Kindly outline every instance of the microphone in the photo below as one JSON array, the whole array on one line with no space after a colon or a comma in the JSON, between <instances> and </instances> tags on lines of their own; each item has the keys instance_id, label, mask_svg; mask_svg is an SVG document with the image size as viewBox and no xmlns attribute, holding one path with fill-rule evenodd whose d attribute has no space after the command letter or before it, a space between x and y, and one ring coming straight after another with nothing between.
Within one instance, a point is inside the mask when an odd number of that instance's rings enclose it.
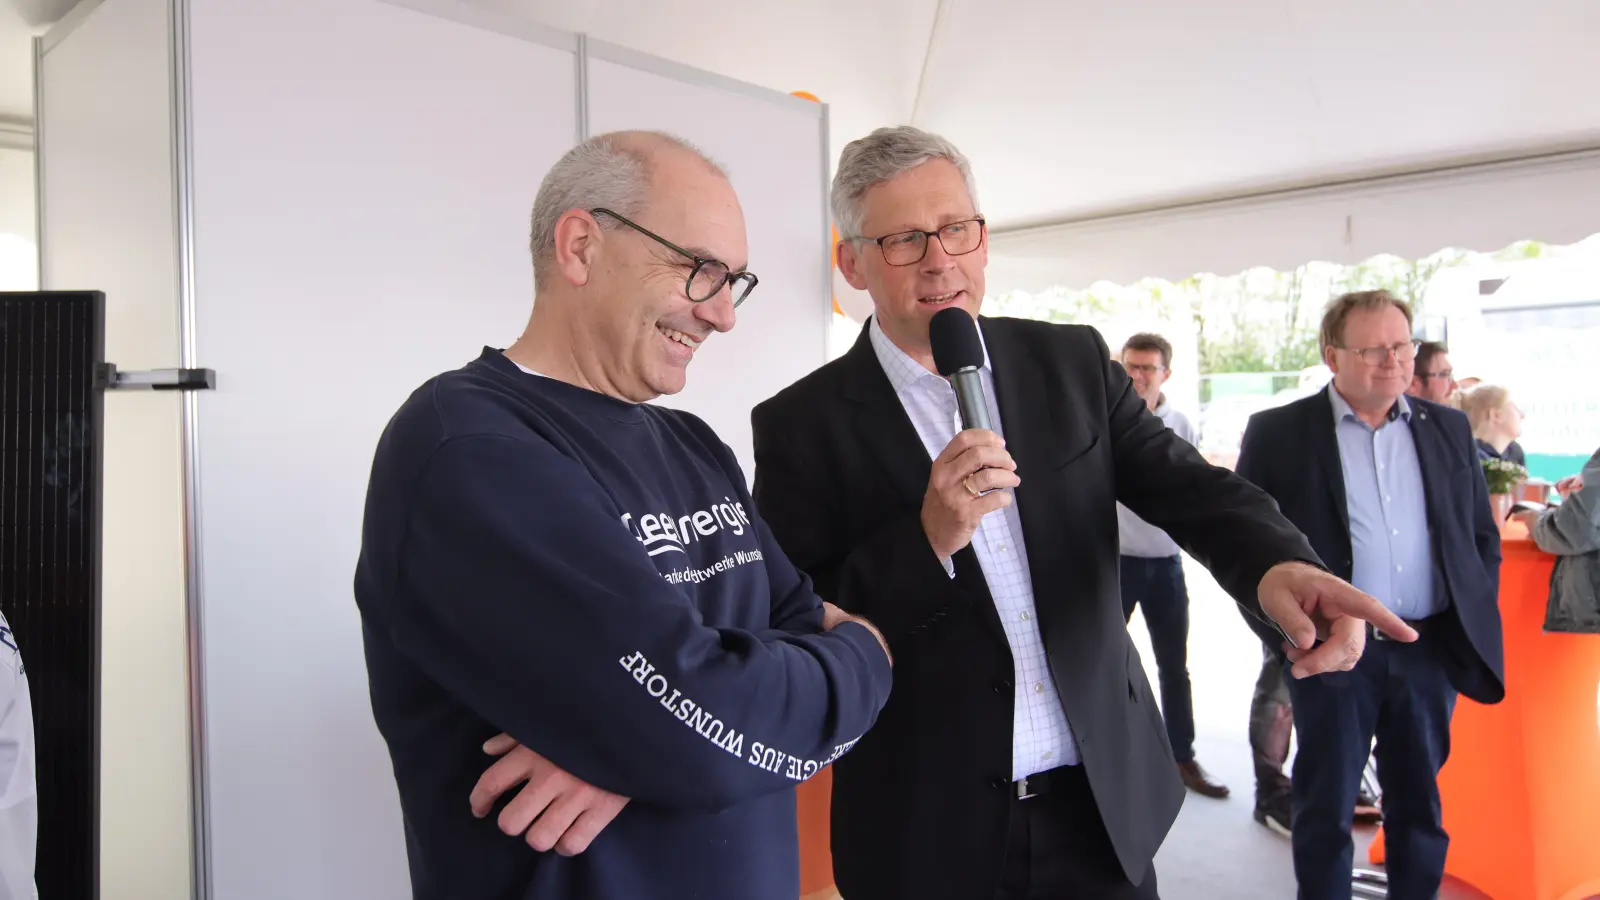
<instances>
[{"instance_id":1,"label":"microphone","mask_svg":"<svg viewBox=\"0 0 1600 900\"><path fill-rule=\"evenodd\" d=\"M930 321L929 338L936 369L942 375L948 378L957 396L959 412L964 429L978 429L991 430L987 406L980 377L980 370L984 361L984 351L975 320L961 307L949 307L935 314Z\"/></svg>"}]
</instances>

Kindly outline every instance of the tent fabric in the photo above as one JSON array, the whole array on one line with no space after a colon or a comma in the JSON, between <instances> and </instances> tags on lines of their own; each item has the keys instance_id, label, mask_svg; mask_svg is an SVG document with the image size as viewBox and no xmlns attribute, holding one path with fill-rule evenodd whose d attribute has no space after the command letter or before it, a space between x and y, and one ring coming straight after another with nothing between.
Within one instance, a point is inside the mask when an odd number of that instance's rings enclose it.
<instances>
[{"instance_id":1,"label":"tent fabric","mask_svg":"<svg viewBox=\"0 0 1600 900\"><path fill-rule=\"evenodd\" d=\"M1492 252L1525 238L1556 244L1574 243L1600 231L1600 150L1561 155L1542 160L1481 166L1422 176L1402 177L1027 230L992 235L989 292L1034 291L1056 286L1080 288L1100 279L1126 284L1147 276L1176 281L1202 272L1228 276L1259 265L1286 271L1311 261L1353 264L1383 254L1420 259L1447 247Z\"/></svg>"}]
</instances>

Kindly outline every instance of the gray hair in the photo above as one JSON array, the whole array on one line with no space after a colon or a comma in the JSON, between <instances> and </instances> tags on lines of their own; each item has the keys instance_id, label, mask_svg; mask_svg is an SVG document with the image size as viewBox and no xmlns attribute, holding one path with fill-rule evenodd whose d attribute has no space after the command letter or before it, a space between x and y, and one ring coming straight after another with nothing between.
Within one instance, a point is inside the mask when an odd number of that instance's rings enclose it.
<instances>
[{"instance_id":1,"label":"gray hair","mask_svg":"<svg viewBox=\"0 0 1600 900\"><path fill-rule=\"evenodd\" d=\"M678 149L697 156L718 174L727 177L721 166L683 139L662 132L626 131L592 136L569 150L546 174L537 193L531 215L529 247L533 263L536 289L544 285L547 269L553 258L556 226L562 215L573 209L591 210L602 207L634 220L646 204L653 177L653 155L664 149ZM619 228L621 224L606 216L597 220L604 231Z\"/></svg>"},{"instance_id":2,"label":"gray hair","mask_svg":"<svg viewBox=\"0 0 1600 900\"><path fill-rule=\"evenodd\" d=\"M971 200L976 210L978 198L969 161L953 144L944 138L911 126L878 128L867 136L850 142L842 151L831 189L831 204L834 217L843 239L860 239L864 215L862 200L869 189L934 159L944 159L954 164L961 173Z\"/></svg>"}]
</instances>

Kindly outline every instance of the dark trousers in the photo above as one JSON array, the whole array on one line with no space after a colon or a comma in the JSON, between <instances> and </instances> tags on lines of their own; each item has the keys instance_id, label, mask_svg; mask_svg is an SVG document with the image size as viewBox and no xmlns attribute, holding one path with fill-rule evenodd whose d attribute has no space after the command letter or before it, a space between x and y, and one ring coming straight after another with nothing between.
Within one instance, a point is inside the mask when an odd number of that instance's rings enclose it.
<instances>
[{"instance_id":1,"label":"dark trousers","mask_svg":"<svg viewBox=\"0 0 1600 900\"><path fill-rule=\"evenodd\" d=\"M1383 796L1389 898L1393 900L1433 900L1440 886L1449 839L1441 824L1441 807L1436 778L1449 753L1449 726L1457 696L1440 663L1436 640L1427 634L1411 645L1370 639L1354 670L1302 679L1287 678L1300 740L1292 775L1293 855L1300 900L1349 900L1351 896L1353 808L1374 735L1378 778Z\"/></svg>"},{"instance_id":2,"label":"dark trousers","mask_svg":"<svg viewBox=\"0 0 1600 900\"><path fill-rule=\"evenodd\" d=\"M1142 606L1158 671L1162 713L1176 763L1193 762L1195 730L1190 676L1187 667L1187 642L1189 626L1189 602L1181 557L1147 558L1123 555L1120 562L1122 602L1126 620L1130 620L1136 606Z\"/></svg>"},{"instance_id":3,"label":"dark trousers","mask_svg":"<svg viewBox=\"0 0 1600 900\"><path fill-rule=\"evenodd\" d=\"M1284 769L1288 756L1294 724L1293 708L1285 676L1283 657L1275 648L1263 644L1263 664L1255 688L1250 709L1249 738L1254 763L1256 783L1255 801L1257 808L1270 809L1289 801L1291 789L1290 780Z\"/></svg>"},{"instance_id":4,"label":"dark trousers","mask_svg":"<svg viewBox=\"0 0 1600 900\"><path fill-rule=\"evenodd\" d=\"M1128 883L1105 829L1082 766L1070 766L1052 770L1049 792L1024 800L1012 798L1009 835L1002 877L996 900L1159 900L1154 865L1149 868L1138 886Z\"/></svg>"}]
</instances>

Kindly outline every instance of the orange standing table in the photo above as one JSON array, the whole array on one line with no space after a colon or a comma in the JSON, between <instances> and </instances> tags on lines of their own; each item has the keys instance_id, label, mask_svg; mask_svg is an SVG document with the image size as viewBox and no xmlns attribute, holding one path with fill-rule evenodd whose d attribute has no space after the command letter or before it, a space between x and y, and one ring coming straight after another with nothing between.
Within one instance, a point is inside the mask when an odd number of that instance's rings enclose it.
<instances>
[{"instance_id":1,"label":"orange standing table","mask_svg":"<svg viewBox=\"0 0 1600 900\"><path fill-rule=\"evenodd\" d=\"M1582 900L1600 894L1600 671L1600 635L1545 634L1542 630L1554 557L1537 550L1519 523L1505 526L1499 602L1503 621L1507 695L1500 705L1484 706L1461 697L1452 720L1450 756L1439 777L1444 827L1451 837L1445 872L1498 900ZM1381 830L1368 852L1374 865L1385 861Z\"/></svg>"},{"instance_id":2,"label":"orange standing table","mask_svg":"<svg viewBox=\"0 0 1600 900\"><path fill-rule=\"evenodd\" d=\"M797 787L797 804L801 873L801 900L809 900L835 897L830 844L831 784L831 767L826 767Z\"/></svg>"}]
</instances>

